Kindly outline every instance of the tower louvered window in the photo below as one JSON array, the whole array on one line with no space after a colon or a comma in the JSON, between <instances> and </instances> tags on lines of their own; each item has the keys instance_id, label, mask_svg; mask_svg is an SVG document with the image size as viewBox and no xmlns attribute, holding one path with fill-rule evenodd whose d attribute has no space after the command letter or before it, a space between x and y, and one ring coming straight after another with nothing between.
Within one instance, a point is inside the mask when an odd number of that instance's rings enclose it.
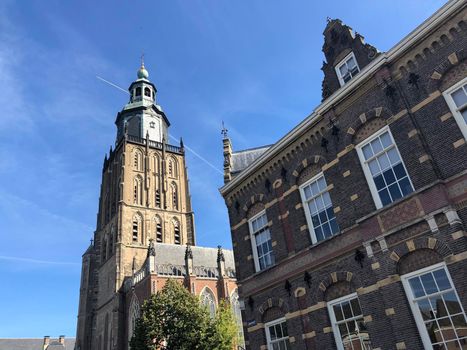
<instances>
[{"instance_id":1,"label":"tower louvered window","mask_svg":"<svg viewBox=\"0 0 467 350\"><path fill-rule=\"evenodd\" d=\"M161 206L161 198L160 191L158 188L155 192L155 203L156 207L160 208Z\"/></svg>"},{"instance_id":2,"label":"tower louvered window","mask_svg":"<svg viewBox=\"0 0 467 350\"><path fill-rule=\"evenodd\" d=\"M134 180L134 192L133 194L134 204L142 205L143 201L143 195L142 180L138 175Z\"/></svg>"},{"instance_id":3,"label":"tower louvered window","mask_svg":"<svg viewBox=\"0 0 467 350\"><path fill-rule=\"evenodd\" d=\"M181 244L180 227L180 225L178 221L174 221L174 243L177 244Z\"/></svg>"},{"instance_id":4,"label":"tower louvered window","mask_svg":"<svg viewBox=\"0 0 467 350\"><path fill-rule=\"evenodd\" d=\"M178 210L178 196L177 185L174 183L173 182L171 186L172 192L172 206L174 210Z\"/></svg>"},{"instance_id":5,"label":"tower louvered window","mask_svg":"<svg viewBox=\"0 0 467 350\"><path fill-rule=\"evenodd\" d=\"M163 241L163 237L162 226L161 219L158 217L156 217L156 242L162 243Z\"/></svg>"}]
</instances>

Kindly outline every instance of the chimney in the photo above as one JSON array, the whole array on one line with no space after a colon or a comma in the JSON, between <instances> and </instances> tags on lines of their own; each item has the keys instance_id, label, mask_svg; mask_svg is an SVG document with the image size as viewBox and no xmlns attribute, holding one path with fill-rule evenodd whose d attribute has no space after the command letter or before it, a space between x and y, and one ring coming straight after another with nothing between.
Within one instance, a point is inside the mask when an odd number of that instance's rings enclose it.
<instances>
[{"instance_id":1,"label":"chimney","mask_svg":"<svg viewBox=\"0 0 467 350\"><path fill-rule=\"evenodd\" d=\"M48 346L50 342L50 336L44 336L43 349L43 350L47 349Z\"/></svg>"},{"instance_id":2,"label":"chimney","mask_svg":"<svg viewBox=\"0 0 467 350\"><path fill-rule=\"evenodd\" d=\"M59 338L59 342L61 345L65 345L65 335L60 335Z\"/></svg>"}]
</instances>

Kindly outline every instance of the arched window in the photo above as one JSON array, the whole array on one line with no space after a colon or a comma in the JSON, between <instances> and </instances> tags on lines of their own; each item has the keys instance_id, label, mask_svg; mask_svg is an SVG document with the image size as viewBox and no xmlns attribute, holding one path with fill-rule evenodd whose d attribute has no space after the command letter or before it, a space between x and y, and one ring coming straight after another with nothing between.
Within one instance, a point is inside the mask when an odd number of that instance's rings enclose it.
<instances>
[{"instance_id":1,"label":"arched window","mask_svg":"<svg viewBox=\"0 0 467 350\"><path fill-rule=\"evenodd\" d=\"M136 322L137 320L140 316L140 308L139 303L136 297L134 295L130 304L129 312L128 327L128 337L129 341L130 341L133 335L136 326Z\"/></svg>"},{"instance_id":2,"label":"arched window","mask_svg":"<svg viewBox=\"0 0 467 350\"><path fill-rule=\"evenodd\" d=\"M241 311L238 292L237 289L231 294L230 301L233 313L237 324L238 330L237 336L238 340L238 345L245 347L244 346L244 337L242 319Z\"/></svg>"},{"instance_id":3,"label":"arched window","mask_svg":"<svg viewBox=\"0 0 467 350\"><path fill-rule=\"evenodd\" d=\"M102 263L106 261L107 257L107 236L104 236L101 243L101 251Z\"/></svg>"},{"instance_id":4,"label":"arched window","mask_svg":"<svg viewBox=\"0 0 467 350\"><path fill-rule=\"evenodd\" d=\"M160 160L158 156L156 155L155 154L154 161L154 172L157 174L161 173L160 172Z\"/></svg>"},{"instance_id":5,"label":"arched window","mask_svg":"<svg viewBox=\"0 0 467 350\"><path fill-rule=\"evenodd\" d=\"M132 242L141 242L143 241L142 237L143 229L143 221L141 216L139 213L134 215L132 225Z\"/></svg>"},{"instance_id":6,"label":"arched window","mask_svg":"<svg viewBox=\"0 0 467 350\"><path fill-rule=\"evenodd\" d=\"M178 194L177 185L173 182L171 185L171 191L172 201L172 205L173 209L178 210Z\"/></svg>"},{"instance_id":7,"label":"arched window","mask_svg":"<svg viewBox=\"0 0 467 350\"><path fill-rule=\"evenodd\" d=\"M142 205L143 202L142 179L139 175L134 178L134 187L133 194L134 204Z\"/></svg>"},{"instance_id":8,"label":"arched window","mask_svg":"<svg viewBox=\"0 0 467 350\"><path fill-rule=\"evenodd\" d=\"M134 169L140 171L144 170L143 169L143 156L140 150L135 150L134 153L133 162L134 160Z\"/></svg>"},{"instance_id":9,"label":"arched window","mask_svg":"<svg viewBox=\"0 0 467 350\"><path fill-rule=\"evenodd\" d=\"M145 87L144 91L144 95L148 97L151 97L151 92L149 88L147 87Z\"/></svg>"},{"instance_id":10,"label":"arched window","mask_svg":"<svg viewBox=\"0 0 467 350\"><path fill-rule=\"evenodd\" d=\"M115 229L113 225L111 228L111 231L109 239L109 253L108 251L109 256L113 255L114 245L115 233Z\"/></svg>"},{"instance_id":11,"label":"arched window","mask_svg":"<svg viewBox=\"0 0 467 350\"><path fill-rule=\"evenodd\" d=\"M177 167L176 162L173 158L170 158L169 157L167 170L169 178L170 177L175 178L177 177Z\"/></svg>"},{"instance_id":12,"label":"arched window","mask_svg":"<svg viewBox=\"0 0 467 350\"><path fill-rule=\"evenodd\" d=\"M216 304L214 295L211 290L207 287L205 287L202 292L200 296L200 298L201 304L205 306L208 310L210 314L211 318L214 318L216 313Z\"/></svg>"},{"instance_id":13,"label":"arched window","mask_svg":"<svg viewBox=\"0 0 467 350\"><path fill-rule=\"evenodd\" d=\"M179 221L175 218L173 219L174 237L174 243L177 244L181 244L180 226L180 225Z\"/></svg>"},{"instance_id":14,"label":"arched window","mask_svg":"<svg viewBox=\"0 0 467 350\"><path fill-rule=\"evenodd\" d=\"M162 243L163 242L163 238L162 223L161 218L158 216L155 217L155 222L156 242Z\"/></svg>"},{"instance_id":15,"label":"arched window","mask_svg":"<svg viewBox=\"0 0 467 350\"><path fill-rule=\"evenodd\" d=\"M136 87L135 92L135 96L141 96L141 87Z\"/></svg>"}]
</instances>

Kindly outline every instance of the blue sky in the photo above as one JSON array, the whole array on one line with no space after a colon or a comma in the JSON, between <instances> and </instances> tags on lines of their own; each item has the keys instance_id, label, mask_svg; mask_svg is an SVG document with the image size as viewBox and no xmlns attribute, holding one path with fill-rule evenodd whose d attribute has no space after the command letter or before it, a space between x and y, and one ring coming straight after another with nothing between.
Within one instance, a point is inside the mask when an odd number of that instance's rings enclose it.
<instances>
[{"instance_id":1,"label":"blue sky","mask_svg":"<svg viewBox=\"0 0 467 350\"><path fill-rule=\"evenodd\" d=\"M273 143L311 112L320 102L322 71L322 34L327 16L341 18L381 51L388 50L443 4L437 0L293 1L263 0L173 0L117 1L1 0L0 5L0 157L0 337L75 336L81 255L88 245L95 226L102 161L115 137L114 117L128 99L125 94L97 79L96 74L126 89L135 78L140 56L144 50L146 66L158 90L158 101L172 123L170 133L177 137L183 136L185 143L221 170L222 166L221 121L225 121L235 150ZM217 190L223 183L222 175L189 152L187 158L199 245L232 247L225 205Z\"/></svg>"}]
</instances>

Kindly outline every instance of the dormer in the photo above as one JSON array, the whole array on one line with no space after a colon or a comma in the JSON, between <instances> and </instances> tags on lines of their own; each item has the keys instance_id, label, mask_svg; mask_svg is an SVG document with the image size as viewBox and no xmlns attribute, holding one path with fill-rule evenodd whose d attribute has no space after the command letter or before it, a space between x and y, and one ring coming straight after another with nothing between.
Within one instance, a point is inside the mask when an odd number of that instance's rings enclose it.
<instances>
[{"instance_id":1,"label":"dormer","mask_svg":"<svg viewBox=\"0 0 467 350\"><path fill-rule=\"evenodd\" d=\"M338 19L328 19L327 25L323 33L324 37L324 42L322 50L325 56L322 69L324 73L324 77L322 85L322 100L324 100L340 88L352 80L367 65L379 54L376 48L364 42L364 37L355 32L348 26L344 24Z\"/></svg>"}]
</instances>

